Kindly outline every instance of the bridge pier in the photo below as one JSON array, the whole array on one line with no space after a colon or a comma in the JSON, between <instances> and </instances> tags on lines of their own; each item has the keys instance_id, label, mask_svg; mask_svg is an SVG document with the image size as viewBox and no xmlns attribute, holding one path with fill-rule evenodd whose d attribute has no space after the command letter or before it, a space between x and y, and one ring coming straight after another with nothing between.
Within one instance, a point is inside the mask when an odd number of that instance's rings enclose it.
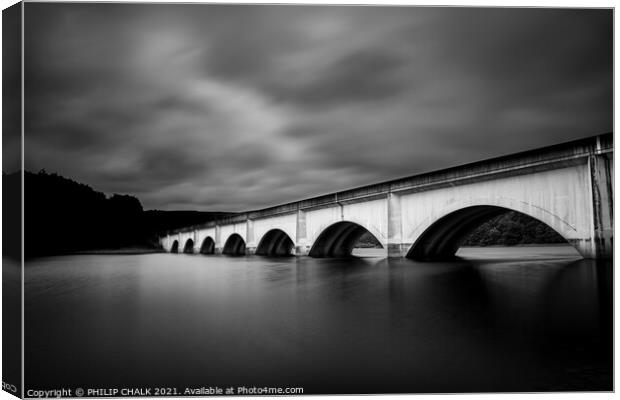
<instances>
[{"instance_id":1,"label":"bridge pier","mask_svg":"<svg viewBox=\"0 0 620 400\"><path fill-rule=\"evenodd\" d=\"M193 251L193 254L198 254L200 253L200 249L201 243L198 242L199 233L198 230L194 230L193 235L193 243L194 243L192 251Z\"/></svg>"},{"instance_id":2,"label":"bridge pier","mask_svg":"<svg viewBox=\"0 0 620 400\"><path fill-rule=\"evenodd\" d=\"M222 243L221 233L221 229L219 225L216 225L215 228L214 243L215 241L214 254L219 255L223 254L224 243Z\"/></svg>"},{"instance_id":3,"label":"bridge pier","mask_svg":"<svg viewBox=\"0 0 620 400\"><path fill-rule=\"evenodd\" d=\"M306 219L306 215L304 211L298 209L296 220L296 229L295 248L294 252L296 256L307 256L309 253L309 247L307 244L307 236Z\"/></svg>"},{"instance_id":4,"label":"bridge pier","mask_svg":"<svg viewBox=\"0 0 620 400\"><path fill-rule=\"evenodd\" d=\"M387 244L387 253L389 258L398 258L405 257L411 244L403 243L402 226L401 196L395 193L391 192L387 196L388 222L387 227L388 237Z\"/></svg>"},{"instance_id":5,"label":"bridge pier","mask_svg":"<svg viewBox=\"0 0 620 400\"><path fill-rule=\"evenodd\" d=\"M588 159L588 163L590 174L590 182L592 197L592 226L593 236L591 246L591 258L609 259L613 258L613 153L600 153L592 155ZM600 149L600 140L597 145Z\"/></svg>"},{"instance_id":6,"label":"bridge pier","mask_svg":"<svg viewBox=\"0 0 620 400\"><path fill-rule=\"evenodd\" d=\"M247 219L246 224L246 242L245 255L254 255L256 251L258 245L256 242L254 232L254 221L250 219Z\"/></svg>"}]
</instances>

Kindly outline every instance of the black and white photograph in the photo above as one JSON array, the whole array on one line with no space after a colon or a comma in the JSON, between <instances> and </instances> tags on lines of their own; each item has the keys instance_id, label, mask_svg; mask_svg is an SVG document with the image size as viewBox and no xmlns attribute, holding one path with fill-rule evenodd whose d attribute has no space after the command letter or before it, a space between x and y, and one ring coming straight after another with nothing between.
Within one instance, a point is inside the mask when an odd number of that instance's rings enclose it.
<instances>
[{"instance_id":1,"label":"black and white photograph","mask_svg":"<svg viewBox=\"0 0 620 400\"><path fill-rule=\"evenodd\" d=\"M65 398L251 396L614 392L614 8L606 7L430 6L407 4L306 4L24 1L5 5L2 14L2 378L4 391L21 398Z\"/></svg>"}]
</instances>

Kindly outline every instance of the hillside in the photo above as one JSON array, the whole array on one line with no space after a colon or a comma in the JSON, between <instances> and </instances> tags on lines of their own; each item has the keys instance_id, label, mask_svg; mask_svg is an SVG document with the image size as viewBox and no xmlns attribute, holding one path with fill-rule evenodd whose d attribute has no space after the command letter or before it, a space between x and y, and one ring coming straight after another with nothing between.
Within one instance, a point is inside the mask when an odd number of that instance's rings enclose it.
<instances>
[{"instance_id":1,"label":"hillside","mask_svg":"<svg viewBox=\"0 0 620 400\"><path fill-rule=\"evenodd\" d=\"M143 206L136 197L120 194L108 196L86 185L58 175L42 171L38 173L25 172L24 177L25 203L24 201L25 243L24 249L26 257L131 247L156 248L158 236L169 230L210 221L232 213L211 212L143 210ZM16 197L8 195L20 191L20 177L18 172L14 174L3 174L3 186L8 200ZM12 239L6 241L7 247L5 254L15 257L19 256L19 234L10 235L4 234ZM4 207L5 216L12 220L19 215L19 205L11 203L11 207Z\"/></svg>"}]
</instances>

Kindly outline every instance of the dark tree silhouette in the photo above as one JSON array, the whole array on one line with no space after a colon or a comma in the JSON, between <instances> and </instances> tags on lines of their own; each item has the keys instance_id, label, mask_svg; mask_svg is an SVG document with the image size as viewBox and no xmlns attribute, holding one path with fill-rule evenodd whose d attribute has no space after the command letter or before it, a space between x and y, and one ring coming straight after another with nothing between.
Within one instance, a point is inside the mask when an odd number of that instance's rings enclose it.
<instances>
[{"instance_id":1,"label":"dark tree silhouette","mask_svg":"<svg viewBox=\"0 0 620 400\"><path fill-rule=\"evenodd\" d=\"M94 190L90 187L54 173L50 174L43 170L38 173L24 172L24 199L25 239L24 248L26 257L106 249L118 249L130 247L157 248L157 237L169 230L195 224L203 223L231 213L168 211L144 211L140 202L136 197L120 194L114 194L108 197L103 193ZM16 186L18 191L21 177L17 174L3 175L5 188ZM12 235L18 242L20 236Z\"/></svg>"},{"instance_id":2,"label":"dark tree silhouette","mask_svg":"<svg viewBox=\"0 0 620 400\"><path fill-rule=\"evenodd\" d=\"M508 246L522 244L540 244L563 243L567 242L556 232L544 223L519 212L511 211L494 218L483 224L473 232L471 234L464 244L470 246L504 245Z\"/></svg>"}]
</instances>

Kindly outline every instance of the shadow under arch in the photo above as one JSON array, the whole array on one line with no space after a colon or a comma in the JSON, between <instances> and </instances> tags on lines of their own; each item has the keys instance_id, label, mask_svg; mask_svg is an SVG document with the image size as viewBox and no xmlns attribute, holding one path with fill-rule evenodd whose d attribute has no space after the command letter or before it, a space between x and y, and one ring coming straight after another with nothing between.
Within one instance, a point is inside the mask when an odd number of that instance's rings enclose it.
<instances>
[{"instance_id":1,"label":"shadow under arch","mask_svg":"<svg viewBox=\"0 0 620 400\"><path fill-rule=\"evenodd\" d=\"M265 234L260 241L256 249L255 254L259 255L276 256L292 256L294 253L294 243L287 233L279 229L272 229Z\"/></svg>"},{"instance_id":2,"label":"shadow under arch","mask_svg":"<svg viewBox=\"0 0 620 400\"><path fill-rule=\"evenodd\" d=\"M170 252L173 253L178 253L178 250L179 244L178 240L174 240L174 241L171 247Z\"/></svg>"},{"instance_id":3,"label":"shadow under arch","mask_svg":"<svg viewBox=\"0 0 620 400\"><path fill-rule=\"evenodd\" d=\"M331 225L323 230L315 241L309 253L309 256L319 258L332 257L336 258L343 257L351 257L353 249L362 235L367 232L372 235L369 230L356 223L348 221L342 221Z\"/></svg>"},{"instance_id":4,"label":"shadow under arch","mask_svg":"<svg viewBox=\"0 0 620 400\"><path fill-rule=\"evenodd\" d=\"M209 236L207 236L203 241L201 246L200 249L200 253L203 254L214 254L215 252L215 243L213 239Z\"/></svg>"},{"instance_id":5,"label":"shadow under arch","mask_svg":"<svg viewBox=\"0 0 620 400\"><path fill-rule=\"evenodd\" d=\"M244 240L239 234L233 233L235 234L230 235L225 244L222 253L226 255L235 255L233 256L245 255L246 245Z\"/></svg>"},{"instance_id":6,"label":"shadow under arch","mask_svg":"<svg viewBox=\"0 0 620 400\"><path fill-rule=\"evenodd\" d=\"M482 224L496 217L509 212L513 212L525 215L544 224L556 232L563 237L560 232L558 232L552 227L536 218L516 210L498 206L488 205L478 205L465 207L452 212L440 218L428 227L419 237L409 250L407 257L415 260L424 261L449 260L456 258L455 254L471 233Z\"/></svg>"},{"instance_id":7,"label":"shadow under arch","mask_svg":"<svg viewBox=\"0 0 620 400\"><path fill-rule=\"evenodd\" d=\"M184 254L193 254L194 250L194 242L191 238L187 240L184 246L183 251Z\"/></svg>"}]
</instances>

